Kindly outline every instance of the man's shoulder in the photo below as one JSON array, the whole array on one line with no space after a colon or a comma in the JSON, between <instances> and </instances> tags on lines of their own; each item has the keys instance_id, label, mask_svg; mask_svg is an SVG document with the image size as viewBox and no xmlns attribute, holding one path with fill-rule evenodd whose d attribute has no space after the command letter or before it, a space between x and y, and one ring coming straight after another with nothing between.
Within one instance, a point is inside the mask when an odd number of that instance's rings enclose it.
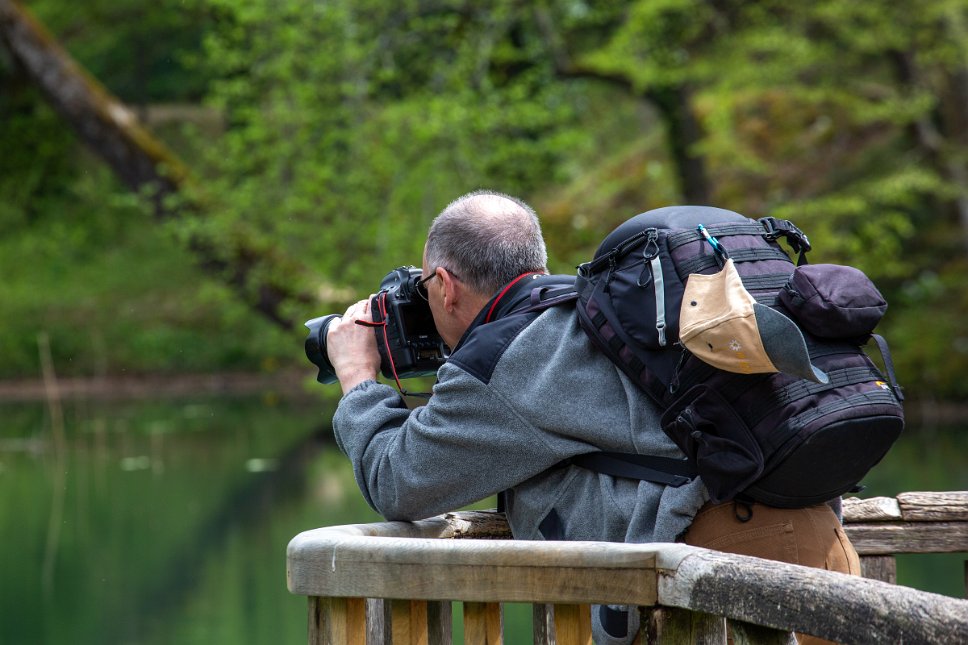
<instances>
[{"instance_id":1,"label":"man's shoulder","mask_svg":"<svg viewBox=\"0 0 968 645\"><path fill-rule=\"evenodd\" d=\"M546 335L550 342L556 342L560 335L560 327L574 315L574 306L565 305L544 310L510 315L472 330L448 360L485 384L489 383L495 368L507 351L524 331Z\"/></svg>"}]
</instances>

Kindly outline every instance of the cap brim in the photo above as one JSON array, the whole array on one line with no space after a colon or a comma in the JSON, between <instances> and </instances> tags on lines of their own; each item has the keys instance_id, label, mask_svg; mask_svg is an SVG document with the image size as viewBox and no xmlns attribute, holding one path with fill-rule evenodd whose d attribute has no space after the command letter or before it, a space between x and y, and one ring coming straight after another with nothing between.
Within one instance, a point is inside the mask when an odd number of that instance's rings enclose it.
<instances>
[{"instance_id":1,"label":"cap brim","mask_svg":"<svg viewBox=\"0 0 968 645\"><path fill-rule=\"evenodd\" d=\"M775 309L758 303L752 303L760 337L767 355L778 371L822 384L829 383L829 376L811 363L805 340L801 331L793 321Z\"/></svg>"}]
</instances>

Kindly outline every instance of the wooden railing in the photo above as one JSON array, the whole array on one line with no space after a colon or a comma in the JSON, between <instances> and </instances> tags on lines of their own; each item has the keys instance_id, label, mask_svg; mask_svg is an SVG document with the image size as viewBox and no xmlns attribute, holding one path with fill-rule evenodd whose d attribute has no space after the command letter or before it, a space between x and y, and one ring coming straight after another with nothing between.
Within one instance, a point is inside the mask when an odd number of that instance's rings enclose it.
<instances>
[{"instance_id":1,"label":"wooden railing","mask_svg":"<svg viewBox=\"0 0 968 645\"><path fill-rule=\"evenodd\" d=\"M591 542L536 542L511 540L502 514L481 512L451 514L417 522L395 522L322 528L299 534L288 547L288 584L291 592L309 597L309 643L451 643L451 601L463 602L464 643L502 643L502 602L521 602L534 604L534 643L590 643L589 603L637 606L642 618L639 643L725 643L727 628L732 630L735 642L788 643L793 630L845 643L921 643L968 642L968 602L883 582L678 544L626 544ZM968 492L949 493L910 493L890 499L851 501L845 504L845 523L866 570L881 578L891 578L893 553L968 552Z\"/></svg>"},{"instance_id":2,"label":"wooden railing","mask_svg":"<svg viewBox=\"0 0 968 645\"><path fill-rule=\"evenodd\" d=\"M845 529L860 557L864 577L896 583L896 567L894 555L902 553L947 553L968 552L968 491L953 492L915 492L898 494L897 498L878 497L869 499L849 498L844 500L844 517ZM965 586L968 594L968 566L964 566Z\"/></svg>"}]
</instances>

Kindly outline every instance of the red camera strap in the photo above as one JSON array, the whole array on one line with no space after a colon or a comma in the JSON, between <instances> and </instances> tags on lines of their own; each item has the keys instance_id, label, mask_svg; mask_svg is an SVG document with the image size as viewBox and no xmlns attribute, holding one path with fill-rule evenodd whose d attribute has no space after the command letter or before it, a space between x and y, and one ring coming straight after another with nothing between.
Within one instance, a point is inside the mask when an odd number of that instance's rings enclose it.
<instances>
[{"instance_id":1,"label":"red camera strap","mask_svg":"<svg viewBox=\"0 0 968 645\"><path fill-rule=\"evenodd\" d=\"M544 272L536 271L532 271L521 274L504 287L503 289L493 302L484 320L484 324L489 323L494 312L498 304L501 300L514 285L524 278L530 275L540 275Z\"/></svg>"}]
</instances>

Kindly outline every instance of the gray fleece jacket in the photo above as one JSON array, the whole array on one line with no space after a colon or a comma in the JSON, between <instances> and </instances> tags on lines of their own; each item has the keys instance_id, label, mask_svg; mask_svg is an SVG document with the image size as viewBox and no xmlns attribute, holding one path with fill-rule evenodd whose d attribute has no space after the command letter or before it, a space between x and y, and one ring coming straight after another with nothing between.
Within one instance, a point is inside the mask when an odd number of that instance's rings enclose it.
<instances>
[{"instance_id":1,"label":"gray fleece jacket","mask_svg":"<svg viewBox=\"0 0 968 645\"><path fill-rule=\"evenodd\" d=\"M595 348L580 327L573 306L552 307L538 314L513 314L533 288L553 278L536 275L486 306L439 372L428 404L410 411L394 388L372 381L362 383L341 398L333 422L338 445L352 461L357 483L370 506L389 520L413 520L448 512L505 490L507 518L515 539L545 539L539 527L553 519L557 539L627 542L674 541L687 527L708 496L699 478L679 488L603 475L574 465L556 467L561 461L582 453L603 450L682 458L682 454L660 428L658 408L609 359Z\"/></svg>"}]
</instances>

